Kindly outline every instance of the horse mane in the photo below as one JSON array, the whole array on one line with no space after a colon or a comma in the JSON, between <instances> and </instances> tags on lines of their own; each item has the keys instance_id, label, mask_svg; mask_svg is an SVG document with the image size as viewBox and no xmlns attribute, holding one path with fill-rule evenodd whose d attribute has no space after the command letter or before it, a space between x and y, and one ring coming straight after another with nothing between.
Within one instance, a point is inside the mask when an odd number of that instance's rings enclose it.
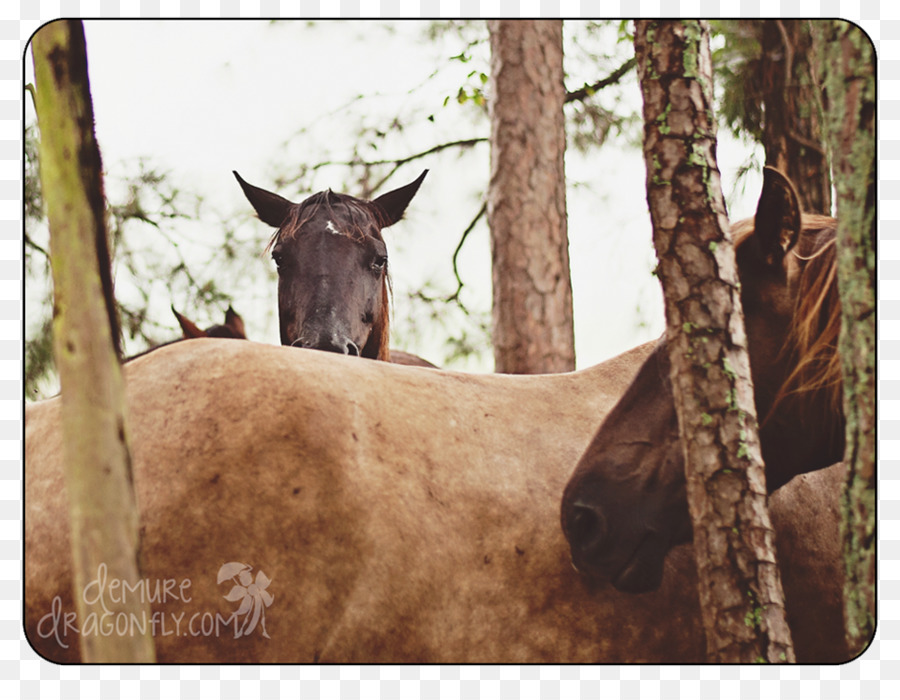
<instances>
[{"instance_id":1,"label":"horse mane","mask_svg":"<svg viewBox=\"0 0 900 700\"><path fill-rule=\"evenodd\" d=\"M382 286L382 316L379 324L373 325L373 331L376 335L376 340L378 348L378 352L376 358L383 361L390 362L390 303L392 295L392 287L389 275L386 270L384 277L384 282Z\"/></svg>"},{"instance_id":2,"label":"horse mane","mask_svg":"<svg viewBox=\"0 0 900 700\"><path fill-rule=\"evenodd\" d=\"M351 227L343 234L357 241L363 241L367 236L366 230L358 222L368 217L374 218L378 232L378 239L383 241L380 230L391 223L387 214L378 204L327 189L309 197L301 203L290 207L286 219L273 235L264 249L264 253L268 253L279 241L292 239L299 234L303 226L317 214L320 208L325 207L328 214L334 219L334 206L339 205L345 206L350 216ZM378 324L373 325L374 340L378 348L377 360L390 361L390 316L392 289L388 262L384 274L382 286L382 314Z\"/></svg>"},{"instance_id":3,"label":"horse mane","mask_svg":"<svg viewBox=\"0 0 900 700\"><path fill-rule=\"evenodd\" d=\"M817 408L835 416L842 416L842 375L838 341L841 324L841 304L837 286L836 237L837 220L827 216L803 213L801 232L796 245L788 252L799 262L800 269L790 331L780 356L791 358L792 369L777 393L765 422L773 414L776 407L790 398L802 400L805 409ZM736 248L754 232L753 218L736 223L732 228Z\"/></svg>"}]
</instances>

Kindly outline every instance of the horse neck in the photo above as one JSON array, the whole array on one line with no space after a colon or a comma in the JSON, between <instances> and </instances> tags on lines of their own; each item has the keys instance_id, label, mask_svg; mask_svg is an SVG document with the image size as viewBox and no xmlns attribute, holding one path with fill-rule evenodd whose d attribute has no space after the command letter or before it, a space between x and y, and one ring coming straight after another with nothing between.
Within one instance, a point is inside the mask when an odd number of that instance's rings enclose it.
<instances>
[{"instance_id":1,"label":"horse neck","mask_svg":"<svg viewBox=\"0 0 900 700\"><path fill-rule=\"evenodd\" d=\"M815 395L789 401L759 428L766 469L768 490L773 491L799 474L829 467L843 459L845 446L845 420L841 409L832 407L825 392L815 392Z\"/></svg>"}]
</instances>

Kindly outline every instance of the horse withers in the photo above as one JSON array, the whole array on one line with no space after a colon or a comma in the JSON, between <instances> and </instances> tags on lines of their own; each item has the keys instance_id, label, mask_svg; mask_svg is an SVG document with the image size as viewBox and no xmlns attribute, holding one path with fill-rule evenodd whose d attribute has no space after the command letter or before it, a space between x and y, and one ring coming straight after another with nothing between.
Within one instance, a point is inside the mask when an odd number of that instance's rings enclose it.
<instances>
[{"instance_id":1,"label":"horse withers","mask_svg":"<svg viewBox=\"0 0 900 700\"><path fill-rule=\"evenodd\" d=\"M835 258L836 221L830 217L802 214L794 185L777 170L765 168L763 188L754 219L737 223L733 230L763 458L769 493L780 487L797 474L823 468L843 459L844 423L841 405L841 380L837 341L840 324L840 304L836 287ZM666 552L693 537L687 505L684 460L670 382L666 341L663 337L615 408L609 413L580 460L563 494L561 518L575 568L591 576L609 579L618 590L636 592L654 591L660 584Z\"/></svg>"},{"instance_id":2,"label":"horse withers","mask_svg":"<svg viewBox=\"0 0 900 700\"><path fill-rule=\"evenodd\" d=\"M398 222L427 174L427 169L413 182L369 201L329 190L315 194L298 204L248 183L234 173L246 196L262 221L277 229L269 245L279 275L278 294L281 344L389 361L389 293L388 256L381 230Z\"/></svg>"}]
</instances>

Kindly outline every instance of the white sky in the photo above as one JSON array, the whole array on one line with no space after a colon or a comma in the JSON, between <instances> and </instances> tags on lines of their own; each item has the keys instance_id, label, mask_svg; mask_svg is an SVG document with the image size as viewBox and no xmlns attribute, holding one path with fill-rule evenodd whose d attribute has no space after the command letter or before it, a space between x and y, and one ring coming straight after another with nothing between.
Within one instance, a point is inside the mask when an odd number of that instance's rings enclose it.
<instances>
[{"instance_id":1,"label":"white sky","mask_svg":"<svg viewBox=\"0 0 900 700\"><path fill-rule=\"evenodd\" d=\"M384 125L414 99L406 94L460 48L450 42L424 43L421 21L399 22L392 34L368 23L324 20L311 28L304 22L272 24L264 21L85 21L96 128L109 181L132 171L138 158L148 158L187 190L203 195L217 211L245 218L251 212L230 172L236 168L251 183L270 189L291 163L316 161L330 141L347 154L352 146L352 124L361 114ZM655 266L644 189L644 168L640 151L608 144L588 157L567 154L567 176L586 184L568 193L570 252L575 309L576 355L581 369L661 334L664 325L659 284L648 272ZM480 205L476 194L488 185L488 150L484 145L460 158L450 154L419 160L405 167L387 187L402 186L425 168L432 170L402 222L386 232L396 301L409 288L435 278L445 292L455 289L449 261L460 235ZM454 93L472 65L451 65L433 86L434 124L410 129L394 139L382 156L401 157L433 146L436 137L457 138L488 135L484 123L460 123L464 110L440 107L446 94ZM490 262L486 224L472 233L460 261L468 306L490 309ZM278 343L274 280L236 297L235 308L244 316L251 339ZM747 194L731 201L735 169L747 159L749 150L719 134L719 163L732 220L752 215L759 179L748 180ZM170 323L169 303L180 304L162 287L153 289L153 302L162 323ZM409 350L440 361L440 344L421 337ZM316 179L315 190L338 185L345 171L324 169ZM341 110L356 94L376 92L385 97ZM194 224L195 235L216 238L215 221ZM269 236L261 222L247 221L247 236ZM491 360L467 366L472 371L491 371ZM299 128L316 122L310 137L296 138ZM222 288L239 290L239 281L219 280ZM395 316L395 338L404 336L400 318ZM269 261L257 258L247 265L270 265ZM198 318L200 326L221 320ZM296 202L298 193L280 192ZM636 85L629 99L640 100ZM30 81L30 55L25 64Z\"/></svg>"}]
</instances>

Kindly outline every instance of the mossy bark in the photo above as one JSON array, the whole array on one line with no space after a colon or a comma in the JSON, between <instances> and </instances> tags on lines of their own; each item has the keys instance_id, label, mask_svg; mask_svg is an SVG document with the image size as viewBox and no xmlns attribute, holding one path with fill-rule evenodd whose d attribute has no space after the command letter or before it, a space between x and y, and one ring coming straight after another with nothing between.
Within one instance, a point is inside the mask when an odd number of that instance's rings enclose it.
<instances>
[{"instance_id":1,"label":"mossy bark","mask_svg":"<svg viewBox=\"0 0 900 700\"><path fill-rule=\"evenodd\" d=\"M149 623L142 627L135 621L150 622L149 604L138 596L84 595L87 586L103 577L108 582L126 582L134 587L140 577L136 558L139 544L138 519L131 476L124 403L124 385L118 356L106 235L100 154L94 134L83 27L78 21L56 21L41 28L32 39L36 89L36 108L41 133L40 172L51 237L51 261L54 284L54 347L61 384L64 453L71 525L77 622L86 626L93 619L97 633L80 635L82 659L87 662L154 662L155 654Z\"/></svg>"},{"instance_id":2,"label":"mossy bark","mask_svg":"<svg viewBox=\"0 0 900 700\"><path fill-rule=\"evenodd\" d=\"M828 21L821 35L821 51L824 58L826 98L839 224L837 246L838 284L842 308L842 323L839 344L843 372L847 478L843 509L842 537L845 562L845 620L850 650L861 651L873 637L875 625L875 492L876 406L875 375L876 324L875 267L876 263L875 58L871 41L860 28L845 21Z\"/></svg>"},{"instance_id":3,"label":"mossy bark","mask_svg":"<svg viewBox=\"0 0 900 700\"><path fill-rule=\"evenodd\" d=\"M635 50L644 105L644 153L647 169L647 193L665 301L671 380L685 454L688 504L692 516L700 598L710 662L778 662L795 660L775 558L774 533L767 510L765 482L733 244L730 237L715 155L715 124L712 107L712 76L707 23L695 21L636 21Z\"/></svg>"},{"instance_id":4,"label":"mossy bark","mask_svg":"<svg viewBox=\"0 0 900 700\"><path fill-rule=\"evenodd\" d=\"M496 372L532 374L570 371L575 368L573 312L568 250L564 158L566 140L563 107L566 93L563 78L562 22L553 20L495 20L489 22L491 50L491 171L487 207L491 239L493 292L493 341Z\"/></svg>"}]
</instances>

